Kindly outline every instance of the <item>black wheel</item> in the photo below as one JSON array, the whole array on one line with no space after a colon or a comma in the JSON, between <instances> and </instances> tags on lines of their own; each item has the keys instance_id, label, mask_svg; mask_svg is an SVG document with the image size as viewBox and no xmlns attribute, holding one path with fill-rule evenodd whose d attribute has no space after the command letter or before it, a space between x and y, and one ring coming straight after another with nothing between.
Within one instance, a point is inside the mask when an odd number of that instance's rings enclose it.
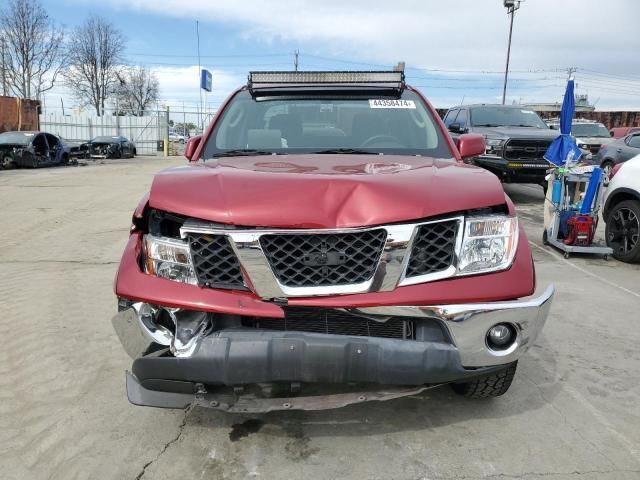
<instances>
[{"instance_id":1,"label":"black wheel","mask_svg":"<svg viewBox=\"0 0 640 480\"><path fill-rule=\"evenodd\" d=\"M548 182L545 181L540 184L542 186L544 195L546 196L548 188Z\"/></svg>"},{"instance_id":2,"label":"black wheel","mask_svg":"<svg viewBox=\"0 0 640 480\"><path fill-rule=\"evenodd\" d=\"M479 377L469 382L453 384L452 386L455 392L468 398L475 399L480 399L496 397L500 396L507 392L511 385L517 368L517 361L504 368L490 374Z\"/></svg>"},{"instance_id":3,"label":"black wheel","mask_svg":"<svg viewBox=\"0 0 640 480\"><path fill-rule=\"evenodd\" d=\"M13 159L14 158L10 155L6 154L1 157L0 168L5 169L9 169L14 167L15 165Z\"/></svg>"},{"instance_id":4,"label":"black wheel","mask_svg":"<svg viewBox=\"0 0 640 480\"><path fill-rule=\"evenodd\" d=\"M136 148L133 148L132 153L132 158L136 156L137 154Z\"/></svg>"},{"instance_id":5,"label":"black wheel","mask_svg":"<svg viewBox=\"0 0 640 480\"><path fill-rule=\"evenodd\" d=\"M607 218L605 234L606 234L607 245L613 249L613 256L618 260L629 263L640 263L640 202L636 200L625 200L611 208Z\"/></svg>"},{"instance_id":6,"label":"black wheel","mask_svg":"<svg viewBox=\"0 0 640 480\"><path fill-rule=\"evenodd\" d=\"M543 230L542 239L542 243L547 246L550 245L550 244L548 240L548 234L547 229L545 229Z\"/></svg>"},{"instance_id":7,"label":"black wheel","mask_svg":"<svg viewBox=\"0 0 640 480\"><path fill-rule=\"evenodd\" d=\"M614 162L610 160L606 160L602 162L601 167L603 169L603 173L605 177L605 178L609 178L611 174L612 170L614 166Z\"/></svg>"}]
</instances>

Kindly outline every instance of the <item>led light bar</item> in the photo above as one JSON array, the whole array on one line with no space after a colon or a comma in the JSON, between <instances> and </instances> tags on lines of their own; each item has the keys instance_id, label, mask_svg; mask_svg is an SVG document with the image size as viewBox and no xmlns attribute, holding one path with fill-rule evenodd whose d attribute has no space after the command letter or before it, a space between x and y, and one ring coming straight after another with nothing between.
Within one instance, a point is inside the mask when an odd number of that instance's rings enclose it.
<instances>
[{"instance_id":1,"label":"led light bar","mask_svg":"<svg viewBox=\"0 0 640 480\"><path fill-rule=\"evenodd\" d=\"M404 72L400 71L301 71L303 72L285 71L280 72L274 71L264 71L260 72L250 72L248 79L248 86L253 89L258 88L273 87L291 85L354 85L358 84L397 88L402 88L404 84Z\"/></svg>"}]
</instances>

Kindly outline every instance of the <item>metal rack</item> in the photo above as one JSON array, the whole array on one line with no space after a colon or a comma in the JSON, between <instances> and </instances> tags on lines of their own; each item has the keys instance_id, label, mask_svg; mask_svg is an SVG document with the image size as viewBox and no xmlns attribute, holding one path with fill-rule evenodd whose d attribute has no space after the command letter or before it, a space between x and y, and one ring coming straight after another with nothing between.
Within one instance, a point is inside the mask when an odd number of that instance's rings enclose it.
<instances>
[{"instance_id":1,"label":"metal rack","mask_svg":"<svg viewBox=\"0 0 640 480\"><path fill-rule=\"evenodd\" d=\"M560 203L552 203L553 207L553 212L549 224L545 225L545 229L543 233L543 243L546 245L551 245L564 252L564 257L568 259L571 253L582 253L603 255L605 260L613 253L613 249L600 242L593 242L588 246L566 245L563 240L559 238L560 226L562 213L575 210L572 206L577 199L577 195L581 192L581 184L588 184L591 178L591 172L579 173L574 173L570 171L566 173L557 169L554 172L554 180L560 179L561 183L561 190ZM593 218L594 224L594 230L597 224L599 212L602 204L603 186L606 179L604 174L600 180L591 211L585 215ZM551 202L550 197L545 200Z\"/></svg>"}]
</instances>

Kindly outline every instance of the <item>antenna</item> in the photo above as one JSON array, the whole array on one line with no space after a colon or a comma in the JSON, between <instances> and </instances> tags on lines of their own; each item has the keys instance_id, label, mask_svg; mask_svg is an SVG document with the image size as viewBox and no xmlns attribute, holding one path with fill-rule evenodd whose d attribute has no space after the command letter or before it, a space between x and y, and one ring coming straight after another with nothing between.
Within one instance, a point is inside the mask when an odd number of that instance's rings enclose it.
<instances>
[{"instance_id":1,"label":"antenna","mask_svg":"<svg viewBox=\"0 0 640 480\"><path fill-rule=\"evenodd\" d=\"M294 53L294 71L298 71L299 59L299 51L297 48Z\"/></svg>"}]
</instances>

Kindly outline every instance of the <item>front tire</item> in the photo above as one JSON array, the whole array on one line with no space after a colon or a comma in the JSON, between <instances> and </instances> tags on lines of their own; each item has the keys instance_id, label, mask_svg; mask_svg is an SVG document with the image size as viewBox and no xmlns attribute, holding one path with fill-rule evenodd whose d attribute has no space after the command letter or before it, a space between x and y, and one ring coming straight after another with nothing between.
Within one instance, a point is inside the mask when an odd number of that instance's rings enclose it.
<instances>
[{"instance_id":1,"label":"front tire","mask_svg":"<svg viewBox=\"0 0 640 480\"><path fill-rule=\"evenodd\" d=\"M625 200L614 206L610 211L607 217L605 230L607 245L613 249L613 256L618 260L629 263L640 263L640 201L634 200Z\"/></svg>"},{"instance_id":2,"label":"front tire","mask_svg":"<svg viewBox=\"0 0 640 480\"><path fill-rule=\"evenodd\" d=\"M452 386L455 392L467 398L474 399L483 399L497 397L506 393L510 387L516 371L517 365L517 361L507 366L490 374L484 375L468 382L453 384Z\"/></svg>"},{"instance_id":3,"label":"front tire","mask_svg":"<svg viewBox=\"0 0 640 480\"><path fill-rule=\"evenodd\" d=\"M0 168L1 169L8 169L12 168L16 165L15 164L11 155L5 155L1 157Z\"/></svg>"}]
</instances>

